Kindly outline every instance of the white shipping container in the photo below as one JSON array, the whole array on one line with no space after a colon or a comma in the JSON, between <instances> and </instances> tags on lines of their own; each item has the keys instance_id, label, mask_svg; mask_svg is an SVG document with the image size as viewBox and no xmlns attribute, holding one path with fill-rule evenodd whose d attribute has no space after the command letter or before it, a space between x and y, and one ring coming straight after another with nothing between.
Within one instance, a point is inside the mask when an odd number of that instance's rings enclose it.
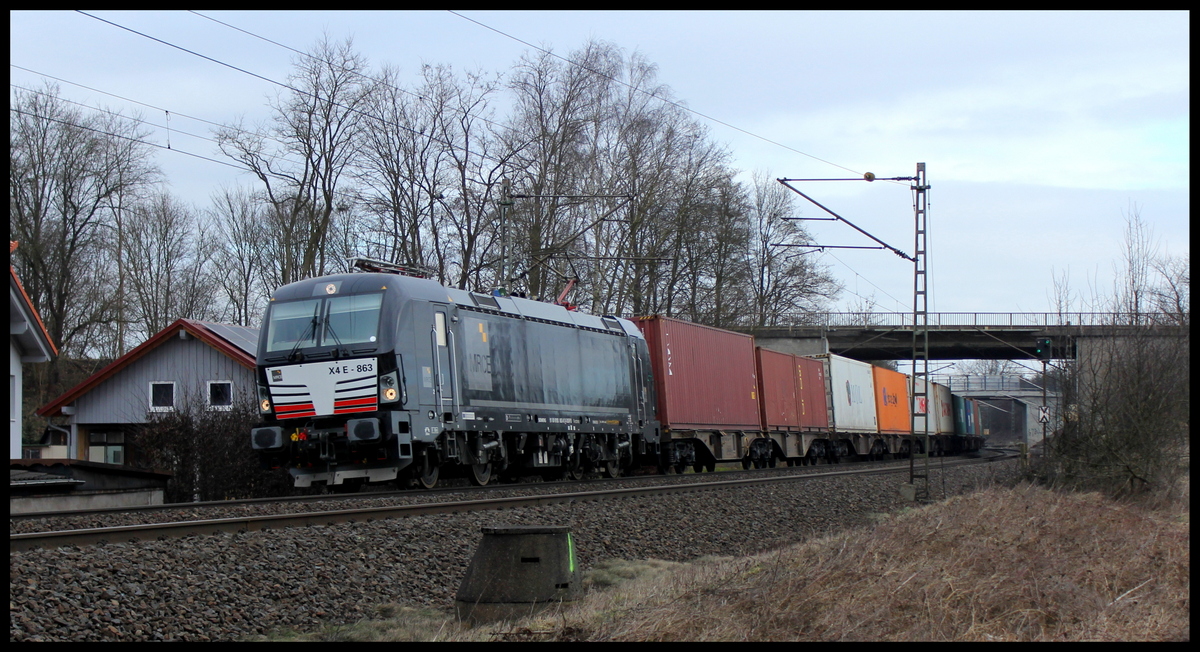
<instances>
[{"instance_id":1,"label":"white shipping container","mask_svg":"<svg viewBox=\"0 0 1200 652\"><path fill-rule=\"evenodd\" d=\"M954 433L954 422L953 405L950 391L946 386L936 383L932 383L932 391L926 390L926 401L933 417L929 425L928 433L932 435L939 434L948 435ZM916 408L916 418L914 422L914 433L921 434L925 427L924 421L925 417L920 414L922 408L919 404ZM926 387L926 380L917 381L917 387ZM910 376L910 392L913 379Z\"/></svg>"},{"instance_id":2,"label":"white shipping container","mask_svg":"<svg viewBox=\"0 0 1200 652\"><path fill-rule=\"evenodd\" d=\"M825 354L815 357L828 359L828 377L830 384L834 429L839 432L852 433L874 433L878 431L875 403L873 376L870 364L854 360L833 354Z\"/></svg>"}]
</instances>

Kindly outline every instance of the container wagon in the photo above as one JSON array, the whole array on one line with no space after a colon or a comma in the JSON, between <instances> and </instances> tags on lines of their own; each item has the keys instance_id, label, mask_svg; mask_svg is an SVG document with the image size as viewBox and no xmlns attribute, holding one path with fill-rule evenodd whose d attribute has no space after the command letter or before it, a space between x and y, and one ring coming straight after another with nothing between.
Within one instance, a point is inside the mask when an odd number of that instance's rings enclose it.
<instances>
[{"instance_id":1,"label":"container wagon","mask_svg":"<svg viewBox=\"0 0 1200 652\"><path fill-rule=\"evenodd\" d=\"M901 442L900 456L906 456L913 450L920 452L924 450L925 418L922 413L928 409L930 416L928 431L930 450L936 454L940 451L953 450L953 441L956 435L955 410L955 398L947 387L938 383L929 383L925 398L926 405L917 405L917 415L914 421L914 432L911 438ZM926 383L922 379L919 383Z\"/></svg>"},{"instance_id":2,"label":"container wagon","mask_svg":"<svg viewBox=\"0 0 1200 652\"><path fill-rule=\"evenodd\" d=\"M827 389L827 400L830 407L831 420L828 439L815 441L808 453L811 462L824 457L832 461L855 453L864 454L869 453L879 431L872 365L833 354L820 354L811 357L821 361L826 367Z\"/></svg>"},{"instance_id":3,"label":"container wagon","mask_svg":"<svg viewBox=\"0 0 1200 652\"><path fill-rule=\"evenodd\" d=\"M761 391L760 410L762 425L762 436L751 442L749 457L743 459L743 467L774 466L777 459L784 459L789 466L807 462L807 454L816 441L827 439L829 424L824 365L818 360L756 347L756 361Z\"/></svg>"},{"instance_id":4,"label":"container wagon","mask_svg":"<svg viewBox=\"0 0 1200 652\"><path fill-rule=\"evenodd\" d=\"M856 441L856 452L871 459L883 459L884 454L900 452L902 440L912 432L912 426L908 388L908 376L899 372L874 365L872 369L878 427L878 435L870 442L858 437ZM869 444L869 449L865 451L861 450L862 446Z\"/></svg>"},{"instance_id":5,"label":"container wagon","mask_svg":"<svg viewBox=\"0 0 1200 652\"><path fill-rule=\"evenodd\" d=\"M714 470L717 461L738 461L748 456L750 445L762 433L754 341L751 336L662 316L636 318L634 322L643 334L648 345L657 400L657 419L662 428L660 442L660 466L681 473L690 465L695 471Z\"/></svg>"}]
</instances>

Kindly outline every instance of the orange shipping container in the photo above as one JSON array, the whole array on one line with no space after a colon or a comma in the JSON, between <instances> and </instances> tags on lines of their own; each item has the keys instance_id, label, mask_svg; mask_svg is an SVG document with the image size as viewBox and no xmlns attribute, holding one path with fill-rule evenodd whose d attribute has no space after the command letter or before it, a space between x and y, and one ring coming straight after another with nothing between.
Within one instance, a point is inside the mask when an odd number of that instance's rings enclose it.
<instances>
[{"instance_id":1,"label":"orange shipping container","mask_svg":"<svg viewBox=\"0 0 1200 652\"><path fill-rule=\"evenodd\" d=\"M910 433L911 425L907 388L908 384L907 376L901 373L873 365L872 369L874 386L876 394L875 401L879 433L900 434Z\"/></svg>"}]
</instances>

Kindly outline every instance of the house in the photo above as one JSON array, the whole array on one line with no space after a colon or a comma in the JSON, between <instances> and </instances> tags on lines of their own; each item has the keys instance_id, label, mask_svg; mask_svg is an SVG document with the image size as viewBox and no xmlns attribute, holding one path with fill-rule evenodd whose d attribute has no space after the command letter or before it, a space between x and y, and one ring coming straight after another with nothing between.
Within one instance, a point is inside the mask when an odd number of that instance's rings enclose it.
<instances>
[{"instance_id":1,"label":"house","mask_svg":"<svg viewBox=\"0 0 1200 652\"><path fill-rule=\"evenodd\" d=\"M186 319L179 319L37 411L42 417L66 417L66 423L47 430L43 458L64 458L119 465L125 462L125 439L131 427L146 423L151 415L179 410L187 406L210 410L230 410L236 402L254 402L256 398L255 367L258 329Z\"/></svg>"},{"instance_id":2,"label":"house","mask_svg":"<svg viewBox=\"0 0 1200 652\"><path fill-rule=\"evenodd\" d=\"M11 256L18 246L17 242L10 240L10 459L19 459L21 455L23 416L23 392L22 388L24 363L48 362L58 351L51 340L41 319L21 283L11 262Z\"/></svg>"}]
</instances>

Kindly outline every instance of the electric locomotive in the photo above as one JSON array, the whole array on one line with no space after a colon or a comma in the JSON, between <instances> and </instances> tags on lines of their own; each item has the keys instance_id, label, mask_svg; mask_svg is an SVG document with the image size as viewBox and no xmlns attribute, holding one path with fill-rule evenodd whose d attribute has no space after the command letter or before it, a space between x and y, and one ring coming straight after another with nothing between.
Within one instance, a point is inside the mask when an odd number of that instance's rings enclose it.
<instances>
[{"instance_id":1,"label":"electric locomotive","mask_svg":"<svg viewBox=\"0 0 1200 652\"><path fill-rule=\"evenodd\" d=\"M649 354L644 337L633 323L617 317L587 315L556 305L514 297L485 295L443 286L433 280L405 274L405 268L359 258L352 264L363 271L303 280L279 288L271 298L260 333L256 375L261 423L251 430L251 444L267 467L287 467L298 488L322 482L335 489L353 490L365 483L410 482L429 489L446 473L466 475L474 484L485 484L497 476L579 477L593 469L613 477L642 458L657 459L659 432Z\"/></svg>"}]
</instances>

